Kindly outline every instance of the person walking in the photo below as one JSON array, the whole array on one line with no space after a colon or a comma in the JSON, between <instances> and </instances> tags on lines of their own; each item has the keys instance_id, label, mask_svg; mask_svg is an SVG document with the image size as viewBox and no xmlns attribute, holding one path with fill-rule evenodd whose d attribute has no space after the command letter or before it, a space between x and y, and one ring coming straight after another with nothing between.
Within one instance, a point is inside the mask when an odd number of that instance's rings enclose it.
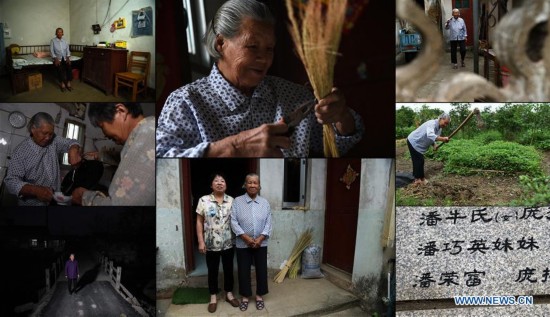
<instances>
[{"instance_id":1,"label":"person walking","mask_svg":"<svg viewBox=\"0 0 550 317\"><path fill-rule=\"evenodd\" d=\"M75 257L73 253L71 253L69 258L70 259L66 261L65 268L65 275L68 280L68 284L69 294L71 295L76 292L77 281L79 277L78 261L74 259L76 258Z\"/></svg>"},{"instance_id":2,"label":"person walking","mask_svg":"<svg viewBox=\"0 0 550 317\"><path fill-rule=\"evenodd\" d=\"M449 36L451 48L451 61L454 69L458 69L457 58L457 47L461 48L460 49L461 61L461 67L465 67L465 63L464 61L466 53L466 49L467 31L466 26L464 20L460 16L460 11L456 8L452 10L452 15L453 17L446 21L445 28L449 30Z\"/></svg>"}]
</instances>

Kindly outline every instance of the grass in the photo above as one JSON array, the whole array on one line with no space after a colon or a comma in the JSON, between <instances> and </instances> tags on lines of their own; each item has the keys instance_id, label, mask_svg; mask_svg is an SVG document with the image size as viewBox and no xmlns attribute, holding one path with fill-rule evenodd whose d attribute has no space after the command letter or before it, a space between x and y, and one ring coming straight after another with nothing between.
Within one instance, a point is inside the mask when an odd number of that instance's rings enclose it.
<instances>
[{"instance_id":1,"label":"grass","mask_svg":"<svg viewBox=\"0 0 550 317\"><path fill-rule=\"evenodd\" d=\"M209 303L210 299L210 294L208 288L195 288L179 287L174 293L172 300L172 304L180 305L191 304L202 304Z\"/></svg>"}]
</instances>

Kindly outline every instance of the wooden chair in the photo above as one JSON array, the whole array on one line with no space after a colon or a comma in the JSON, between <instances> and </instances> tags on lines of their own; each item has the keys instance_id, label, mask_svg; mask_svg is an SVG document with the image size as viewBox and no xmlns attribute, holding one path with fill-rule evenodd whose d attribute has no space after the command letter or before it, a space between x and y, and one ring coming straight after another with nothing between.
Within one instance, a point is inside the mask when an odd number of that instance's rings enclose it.
<instances>
[{"instance_id":1,"label":"wooden chair","mask_svg":"<svg viewBox=\"0 0 550 317\"><path fill-rule=\"evenodd\" d=\"M119 84L125 86L132 88L132 102L136 102L136 95L141 92L145 91L145 97L147 94L147 78L149 73L150 59L150 52L145 52L131 51L128 63L127 71L125 72L115 73L115 90L114 88L115 97L118 97L118 90Z\"/></svg>"}]
</instances>

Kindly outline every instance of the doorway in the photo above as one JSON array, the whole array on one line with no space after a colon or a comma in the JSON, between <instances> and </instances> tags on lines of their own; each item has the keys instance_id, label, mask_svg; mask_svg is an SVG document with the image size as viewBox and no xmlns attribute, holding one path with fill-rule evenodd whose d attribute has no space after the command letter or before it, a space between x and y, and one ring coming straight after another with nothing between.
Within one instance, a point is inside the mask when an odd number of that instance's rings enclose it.
<instances>
[{"instance_id":1,"label":"doorway","mask_svg":"<svg viewBox=\"0 0 550 317\"><path fill-rule=\"evenodd\" d=\"M182 185L184 198L185 204L182 211L185 222L185 258L187 270L190 276L202 276L207 274L207 270L204 256L198 254L198 244L196 232L196 209L198 201L202 196L212 193L210 179L212 174L220 173L224 175L227 186L226 194L234 198L245 193L242 187L246 174L251 173L256 173L258 164L256 159L183 159Z\"/></svg>"},{"instance_id":2,"label":"doorway","mask_svg":"<svg viewBox=\"0 0 550 317\"><path fill-rule=\"evenodd\" d=\"M327 166L326 207L323 262L346 272L352 273L354 259L356 239L360 187L361 159L341 159L327 159ZM349 185L349 189L343 180L347 178L343 175L350 175L349 181L355 176L355 179Z\"/></svg>"},{"instance_id":3,"label":"doorway","mask_svg":"<svg viewBox=\"0 0 550 317\"><path fill-rule=\"evenodd\" d=\"M467 31L468 36L466 42L466 46L473 46L473 32L476 32L473 28L473 15L472 2L474 1L468 0L453 0L453 8L456 8L460 10L460 16L464 21L466 25Z\"/></svg>"}]
</instances>

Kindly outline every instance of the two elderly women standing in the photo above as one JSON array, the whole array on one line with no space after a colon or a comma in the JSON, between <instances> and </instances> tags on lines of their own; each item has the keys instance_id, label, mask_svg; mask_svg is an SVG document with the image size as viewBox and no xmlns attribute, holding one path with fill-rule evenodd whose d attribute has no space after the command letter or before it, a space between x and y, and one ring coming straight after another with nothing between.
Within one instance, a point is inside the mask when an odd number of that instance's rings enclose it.
<instances>
[{"instance_id":1,"label":"two elderly women standing","mask_svg":"<svg viewBox=\"0 0 550 317\"><path fill-rule=\"evenodd\" d=\"M225 300L234 307L239 307L241 311L247 311L249 298L252 294L251 283L251 267L253 260L255 265L257 286L256 293L256 308L261 311L265 306L262 296L268 293L267 276L267 245L272 230L270 205L263 197L259 196L260 184L259 176L255 174L247 174L243 187L247 190L245 194L234 199L225 193L227 187L224 176L217 174L211 179L212 194L200 197L197 208L197 222L196 222L199 252L205 254L208 271L208 283L211 296L208 310L211 314L217 310L218 277L219 263L221 257L224 275L224 289L226 293ZM232 294L234 281L233 276L233 263L235 236L238 268L239 292L242 298L240 303Z\"/></svg>"},{"instance_id":2,"label":"two elderly women standing","mask_svg":"<svg viewBox=\"0 0 550 317\"><path fill-rule=\"evenodd\" d=\"M336 89L322 99L317 101L313 111L307 115L291 133L283 118L293 112L300 104L314 100L314 95L303 86L267 74L273 60L275 43L275 20L266 5L254 0L231 0L224 3L217 12L208 27L204 40L207 50L215 62L209 75L174 91L167 99L158 121L156 136L157 142L156 151L158 157L305 157L319 155L323 152L323 124L331 124L335 132L337 148L343 155L362 138L364 127L361 118L347 106L342 94Z\"/></svg>"}]
</instances>

